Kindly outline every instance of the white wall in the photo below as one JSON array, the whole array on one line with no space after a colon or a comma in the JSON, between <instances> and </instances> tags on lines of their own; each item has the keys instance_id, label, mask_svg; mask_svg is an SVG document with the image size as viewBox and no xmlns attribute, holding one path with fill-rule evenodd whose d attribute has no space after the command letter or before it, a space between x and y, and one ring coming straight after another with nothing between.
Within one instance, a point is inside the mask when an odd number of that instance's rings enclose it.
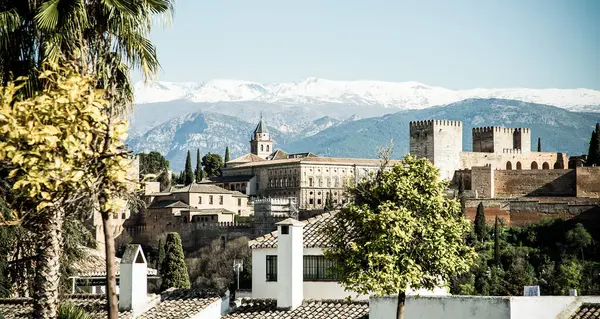
<instances>
[{"instance_id":1,"label":"white wall","mask_svg":"<svg viewBox=\"0 0 600 319\"><path fill-rule=\"evenodd\" d=\"M252 249L252 298L277 298L278 294L277 287L277 282L266 282L266 255L277 255L277 248ZM329 281L306 281L303 283L304 295L304 299L343 299L350 295L352 299L363 300L369 299L367 295L359 295L353 292L345 291L343 287L337 282ZM318 248L304 248L303 255L323 255L322 249ZM279 271L278 276L282 275Z\"/></svg>"},{"instance_id":2,"label":"white wall","mask_svg":"<svg viewBox=\"0 0 600 319\"><path fill-rule=\"evenodd\" d=\"M405 319L420 319L453 318L469 319L473 318L498 319L544 319L549 318L566 319L570 317L582 303L600 303L600 296L589 297L585 296L576 297L572 296L508 297L455 296L440 297L436 296L407 297L405 308ZM369 318L396 319L397 296L387 296L382 298L371 297L369 303Z\"/></svg>"},{"instance_id":3,"label":"white wall","mask_svg":"<svg viewBox=\"0 0 600 319\"><path fill-rule=\"evenodd\" d=\"M201 311L194 315L189 318L193 319L220 319L221 317L221 308L222 300L218 299L207 307L205 308Z\"/></svg>"},{"instance_id":4,"label":"white wall","mask_svg":"<svg viewBox=\"0 0 600 319\"><path fill-rule=\"evenodd\" d=\"M468 297L462 296L440 297L413 297L407 297L405 308L405 319L444 319L449 318L472 319L480 318L491 319L506 319L510 318L510 301L508 297ZM397 296L387 296L382 298L376 298L372 297L369 302L369 318L378 319L392 319L396 318Z\"/></svg>"}]
</instances>

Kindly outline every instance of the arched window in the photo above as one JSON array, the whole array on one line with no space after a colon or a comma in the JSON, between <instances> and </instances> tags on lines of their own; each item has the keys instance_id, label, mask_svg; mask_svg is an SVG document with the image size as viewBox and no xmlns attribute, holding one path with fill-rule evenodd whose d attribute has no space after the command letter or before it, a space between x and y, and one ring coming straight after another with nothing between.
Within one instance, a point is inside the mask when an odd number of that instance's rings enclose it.
<instances>
[{"instance_id":1,"label":"arched window","mask_svg":"<svg viewBox=\"0 0 600 319\"><path fill-rule=\"evenodd\" d=\"M516 164L516 168L517 170L521 170L522 169L522 165L519 160Z\"/></svg>"},{"instance_id":2,"label":"arched window","mask_svg":"<svg viewBox=\"0 0 600 319\"><path fill-rule=\"evenodd\" d=\"M536 170L538 169L538 165L537 162L533 161L531 164L531 168L532 170Z\"/></svg>"},{"instance_id":3,"label":"arched window","mask_svg":"<svg viewBox=\"0 0 600 319\"><path fill-rule=\"evenodd\" d=\"M512 164L509 160L506 164L506 170L512 170Z\"/></svg>"},{"instance_id":4,"label":"arched window","mask_svg":"<svg viewBox=\"0 0 600 319\"><path fill-rule=\"evenodd\" d=\"M266 150L268 153L269 149L269 145L266 145Z\"/></svg>"},{"instance_id":5,"label":"arched window","mask_svg":"<svg viewBox=\"0 0 600 319\"><path fill-rule=\"evenodd\" d=\"M264 152L264 145L261 144L260 148L262 153L263 150Z\"/></svg>"},{"instance_id":6,"label":"arched window","mask_svg":"<svg viewBox=\"0 0 600 319\"><path fill-rule=\"evenodd\" d=\"M549 169L549 164L546 162L544 162L542 166L542 169Z\"/></svg>"},{"instance_id":7,"label":"arched window","mask_svg":"<svg viewBox=\"0 0 600 319\"><path fill-rule=\"evenodd\" d=\"M554 165L554 169L562 169L564 168L562 164L560 162L556 162Z\"/></svg>"}]
</instances>

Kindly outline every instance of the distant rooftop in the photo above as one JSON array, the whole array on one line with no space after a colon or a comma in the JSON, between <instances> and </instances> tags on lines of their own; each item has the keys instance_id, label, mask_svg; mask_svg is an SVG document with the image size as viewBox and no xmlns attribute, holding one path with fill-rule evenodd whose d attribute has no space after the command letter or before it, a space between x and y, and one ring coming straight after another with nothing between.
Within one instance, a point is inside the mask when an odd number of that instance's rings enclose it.
<instances>
[{"instance_id":1,"label":"distant rooftop","mask_svg":"<svg viewBox=\"0 0 600 319\"><path fill-rule=\"evenodd\" d=\"M356 319L368 319L369 305L367 301L326 300L306 300L297 308L291 311L277 308L277 301L273 299L244 299L239 307L235 308L231 313L221 317L224 319L264 319L268 318L287 319L326 319L333 318Z\"/></svg>"}]
</instances>

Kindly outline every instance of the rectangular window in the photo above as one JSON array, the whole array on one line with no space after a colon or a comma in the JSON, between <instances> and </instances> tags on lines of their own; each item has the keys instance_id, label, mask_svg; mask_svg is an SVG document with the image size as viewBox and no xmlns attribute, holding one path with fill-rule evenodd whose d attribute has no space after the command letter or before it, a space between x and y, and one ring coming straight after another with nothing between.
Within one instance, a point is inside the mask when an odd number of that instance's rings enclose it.
<instances>
[{"instance_id":1,"label":"rectangular window","mask_svg":"<svg viewBox=\"0 0 600 319\"><path fill-rule=\"evenodd\" d=\"M314 204L314 199L310 198L312 199L309 199L309 204L312 204L310 205Z\"/></svg>"},{"instance_id":2,"label":"rectangular window","mask_svg":"<svg viewBox=\"0 0 600 319\"><path fill-rule=\"evenodd\" d=\"M242 199L240 198L238 198L238 206L241 206L242 204Z\"/></svg>"},{"instance_id":3,"label":"rectangular window","mask_svg":"<svg viewBox=\"0 0 600 319\"><path fill-rule=\"evenodd\" d=\"M275 255L267 255L266 258L266 281L277 281L277 256Z\"/></svg>"},{"instance_id":4,"label":"rectangular window","mask_svg":"<svg viewBox=\"0 0 600 319\"><path fill-rule=\"evenodd\" d=\"M320 205L321 205L321 199L317 199L317 204Z\"/></svg>"},{"instance_id":5,"label":"rectangular window","mask_svg":"<svg viewBox=\"0 0 600 319\"><path fill-rule=\"evenodd\" d=\"M312 187L313 185L313 179L311 178L309 178L309 187Z\"/></svg>"},{"instance_id":6,"label":"rectangular window","mask_svg":"<svg viewBox=\"0 0 600 319\"><path fill-rule=\"evenodd\" d=\"M304 277L304 281L333 281L337 280L337 277L332 270L332 266L334 266L334 261L328 260L324 256L320 255L314 256L304 256L304 271L303 269Z\"/></svg>"},{"instance_id":7,"label":"rectangular window","mask_svg":"<svg viewBox=\"0 0 600 319\"><path fill-rule=\"evenodd\" d=\"M219 205L223 205L223 197L221 194L219 197Z\"/></svg>"},{"instance_id":8,"label":"rectangular window","mask_svg":"<svg viewBox=\"0 0 600 319\"><path fill-rule=\"evenodd\" d=\"M209 195L209 204L212 205L213 203L213 195Z\"/></svg>"},{"instance_id":9,"label":"rectangular window","mask_svg":"<svg viewBox=\"0 0 600 319\"><path fill-rule=\"evenodd\" d=\"M202 202L202 196L197 197L199 198L199 202L198 202L201 206Z\"/></svg>"}]
</instances>

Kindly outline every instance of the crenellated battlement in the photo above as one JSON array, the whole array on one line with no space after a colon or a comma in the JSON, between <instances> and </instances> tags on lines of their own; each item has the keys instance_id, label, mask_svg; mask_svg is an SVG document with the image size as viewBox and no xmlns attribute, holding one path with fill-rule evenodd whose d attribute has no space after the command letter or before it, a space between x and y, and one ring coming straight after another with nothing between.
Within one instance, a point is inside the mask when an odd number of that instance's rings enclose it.
<instances>
[{"instance_id":1,"label":"crenellated battlement","mask_svg":"<svg viewBox=\"0 0 600 319\"><path fill-rule=\"evenodd\" d=\"M462 127L462 123L461 121L445 120L424 120L422 121L412 121L408 123L411 128L415 128L428 127L433 125L444 126Z\"/></svg>"},{"instance_id":2,"label":"crenellated battlement","mask_svg":"<svg viewBox=\"0 0 600 319\"><path fill-rule=\"evenodd\" d=\"M472 128L472 132L476 134L480 133L484 133L491 132L498 133L511 134L516 130L512 128L508 128L500 126L489 126L487 127L476 127Z\"/></svg>"},{"instance_id":3,"label":"crenellated battlement","mask_svg":"<svg viewBox=\"0 0 600 319\"><path fill-rule=\"evenodd\" d=\"M503 149L503 153L506 154L522 154L522 150L520 149Z\"/></svg>"},{"instance_id":4,"label":"crenellated battlement","mask_svg":"<svg viewBox=\"0 0 600 319\"><path fill-rule=\"evenodd\" d=\"M521 133L525 133L526 134L530 133L530 128L515 128L514 130L517 132Z\"/></svg>"}]
</instances>

